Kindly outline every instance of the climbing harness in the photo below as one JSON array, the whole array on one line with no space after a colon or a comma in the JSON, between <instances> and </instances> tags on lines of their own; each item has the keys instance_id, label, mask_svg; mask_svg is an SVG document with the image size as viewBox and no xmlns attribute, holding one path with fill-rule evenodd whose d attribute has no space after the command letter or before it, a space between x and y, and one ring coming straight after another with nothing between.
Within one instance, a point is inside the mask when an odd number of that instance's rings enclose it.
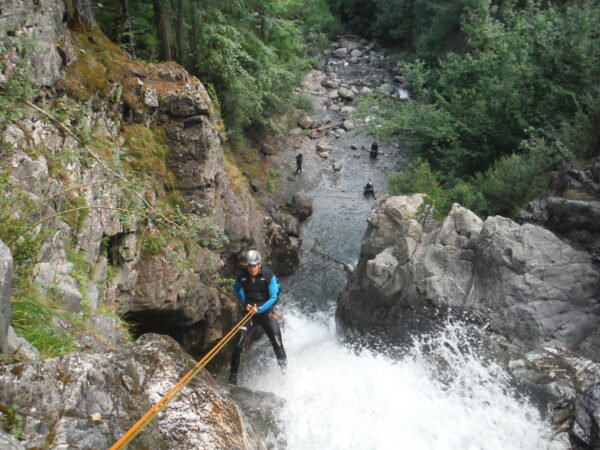
<instances>
[{"instance_id":1,"label":"climbing harness","mask_svg":"<svg viewBox=\"0 0 600 450\"><path fill-rule=\"evenodd\" d=\"M244 318L233 327L189 372L175 385L141 418L109 449L116 450L122 449L130 443L149 422L178 394L223 347L235 334L242 326L248 322L257 311L255 307L249 311Z\"/></svg>"}]
</instances>

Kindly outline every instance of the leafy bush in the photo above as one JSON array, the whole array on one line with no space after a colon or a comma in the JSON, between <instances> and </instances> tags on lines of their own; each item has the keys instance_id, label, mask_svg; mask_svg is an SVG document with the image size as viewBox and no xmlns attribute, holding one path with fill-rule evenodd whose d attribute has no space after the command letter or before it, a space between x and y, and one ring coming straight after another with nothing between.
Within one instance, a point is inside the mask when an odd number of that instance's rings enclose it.
<instances>
[{"instance_id":1,"label":"leafy bush","mask_svg":"<svg viewBox=\"0 0 600 450\"><path fill-rule=\"evenodd\" d=\"M512 214L546 187L550 174L560 164L571 158L589 158L599 153L600 133L597 126L600 115L600 11L594 1L558 6L529 3L524 6L508 3L497 9L488 0L474 4L464 3L466 12L462 24L465 52L447 54L434 65L420 60L400 65L417 103L398 103L374 96L366 100L359 110L364 116L372 115L373 106L378 105L378 112L366 126L377 136L400 135L408 139L435 172L438 184L449 187L443 198L458 199L472 205L481 214ZM440 200L444 209L449 200Z\"/></svg>"}]
</instances>

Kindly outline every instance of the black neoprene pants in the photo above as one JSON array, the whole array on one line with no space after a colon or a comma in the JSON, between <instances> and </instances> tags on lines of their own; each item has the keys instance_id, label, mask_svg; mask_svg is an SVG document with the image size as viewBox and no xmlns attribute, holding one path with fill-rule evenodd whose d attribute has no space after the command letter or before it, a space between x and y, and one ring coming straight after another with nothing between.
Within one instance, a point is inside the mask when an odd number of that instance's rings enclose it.
<instances>
[{"instance_id":1,"label":"black neoprene pants","mask_svg":"<svg viewBox=\"0 0 600 450\"><path fill-rule=\"evenodd\" d=\"M282 369L286 367L287 363L286 353L284 349L278 320L266 314L256 314L245 326L240 332L238 336L231 360L231 368L229 381L235 385L237 381L237 375L241 358L241 354L247 341L251 337L257 326L261 326L269 339L274 350L279 365Z\"/></svg>"}]
</instances>

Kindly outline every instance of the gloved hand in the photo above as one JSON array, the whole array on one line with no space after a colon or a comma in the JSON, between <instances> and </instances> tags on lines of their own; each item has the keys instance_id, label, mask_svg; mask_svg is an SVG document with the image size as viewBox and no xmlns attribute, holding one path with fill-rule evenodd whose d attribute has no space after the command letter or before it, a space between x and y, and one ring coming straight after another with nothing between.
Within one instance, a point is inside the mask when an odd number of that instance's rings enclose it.
<instances>
[{"instance_id":1,"label":"gloved hand","mask_svg":"<svg viewBox=\"0 0 600 450\"><path fill-rule=\"evenodd\" d=\"M256 305L252 305L248 304L245 306L245 310L248 312L252 311L253 309L256 313L257 309Z\"/></svg>"}]
</instances>

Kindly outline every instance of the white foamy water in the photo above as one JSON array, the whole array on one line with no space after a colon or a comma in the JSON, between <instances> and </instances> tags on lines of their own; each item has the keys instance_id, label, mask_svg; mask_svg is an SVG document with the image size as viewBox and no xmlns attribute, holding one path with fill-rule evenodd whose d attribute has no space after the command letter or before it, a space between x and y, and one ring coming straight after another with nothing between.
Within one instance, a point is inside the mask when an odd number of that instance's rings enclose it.
<instances>
[{"instance_id":1,"label":"white foamy water","mask_svg":"<svg viewBox=\"0 0 600 450\"><path fill-rule=\"evenodd\" d=\"M340 344L336 336L333 315L326 313L308 318L293 310L285 313L284 342L288 356L289 365L285 378L280 372L266 338L246 361L248 365L242 384L254 390L271 392L284 399L285 404L279 418L289 449L443 449L472 450L545 449L550 435L550 428L541 418L537 410L523 399L518 400L509 387L507 375L494 364L484 363L468 349L457 349L461 338L460 326L453 326L431 340L433 350L425 354L419 344L415 344L406 357L396 361L366 350L358 352ZM442 382L440 375L440 360L446 369Z\"/></svg>"}]
</instances>

